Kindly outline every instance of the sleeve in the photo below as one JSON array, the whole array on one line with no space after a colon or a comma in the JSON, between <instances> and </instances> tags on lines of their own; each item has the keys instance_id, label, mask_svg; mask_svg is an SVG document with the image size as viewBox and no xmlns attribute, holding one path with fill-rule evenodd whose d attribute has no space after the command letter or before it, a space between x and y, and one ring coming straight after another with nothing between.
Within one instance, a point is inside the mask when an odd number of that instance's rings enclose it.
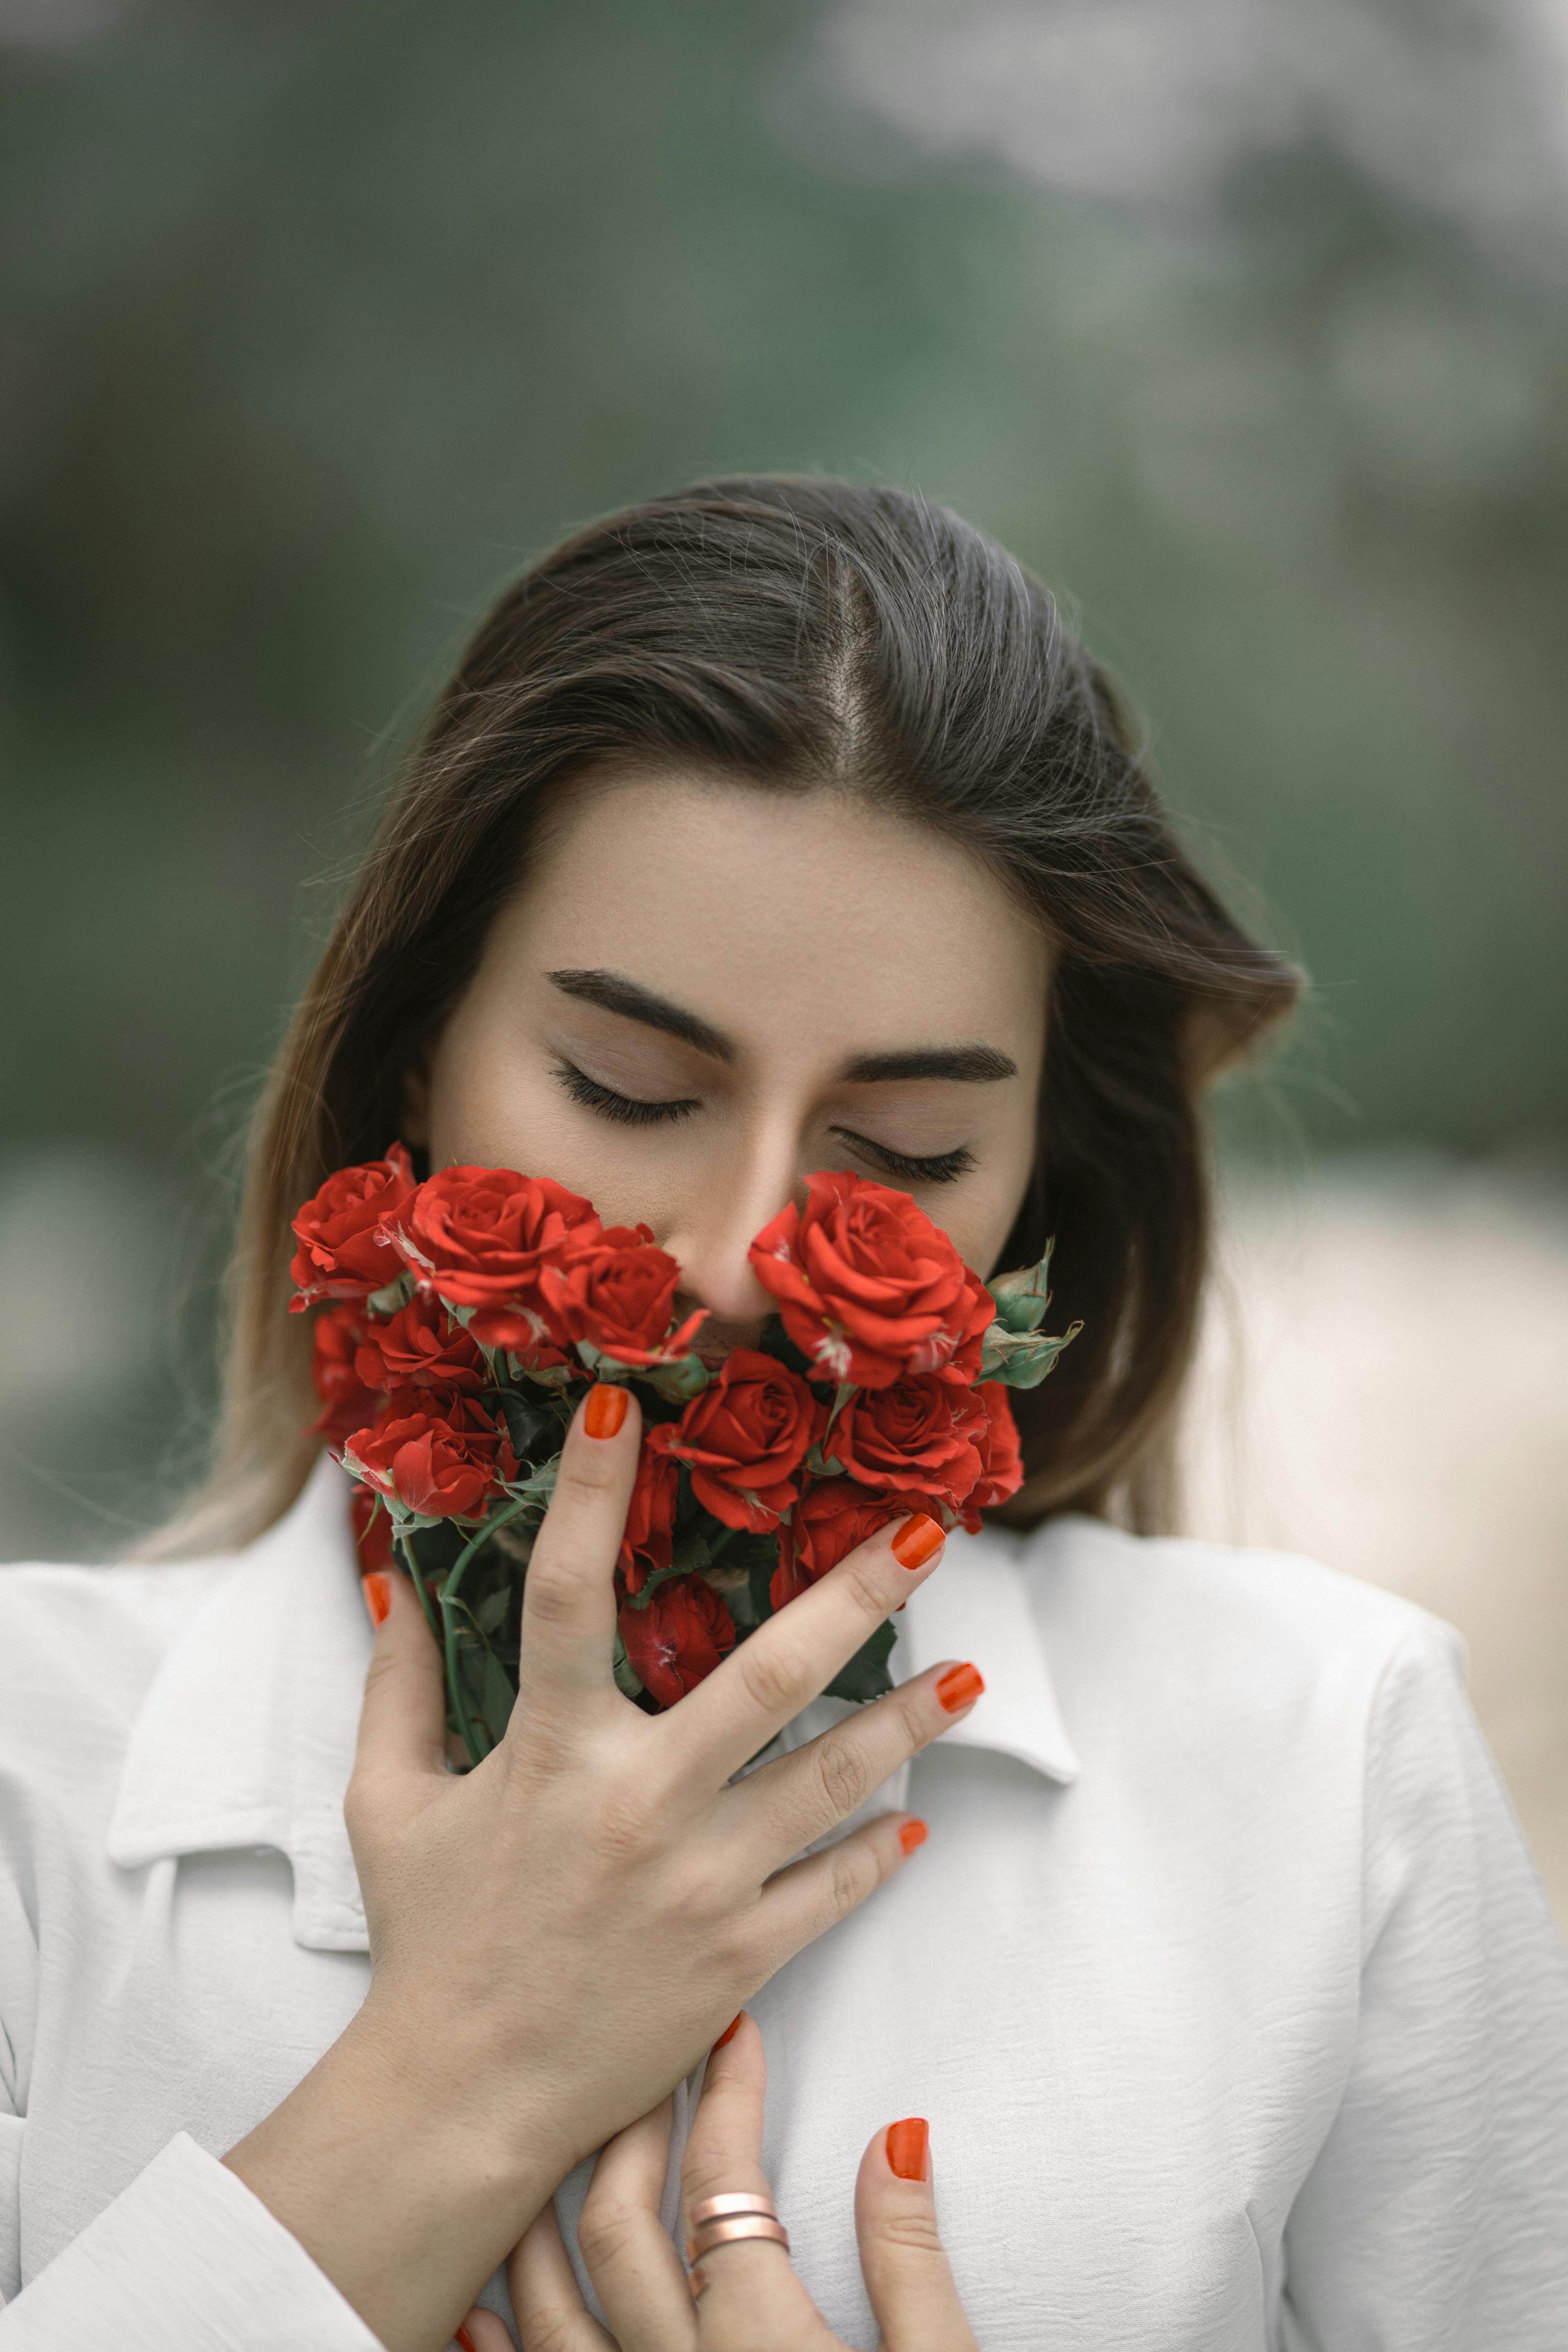
<instances>
[{"instance_id":1,"label":"sleeve","mask_svg":"<svg viewBox=\"0 0 1568 2352\"><path fill-rule=\"evenodd\" d=\"M1560 2352L1568 2336L1568 1960L1516 1822L1464 1692L1461 1645L1447 1629L1427 1622L1406 1639L1383 1673L1369 1727L1364 1832L1363 1959L1356 2042L1342 2102L1287 2224L1280 2352Z\"/></svg>"},{"instance_id":2,"label":"sleeve","mask_svg":"<svg viewBox=\"0 0 1568 2352\"><path fill-rule=\"evenodd\" d=\"M0 2352L384 2352L375 2336L292 2236L236 2176L182 2132L0 2314Z\"/></svg>"},{"instance_id":3,"label":"sleeve","mask_svg":"<svg viewBox=\"0 0 1568 2352\"><path fill-rule=\"evenodd\" d=\"M37 1952L26 1873L8 1868L0 1834L0 2352L384 2352L377 2338L289 2231L233 2172L182 2132L28 2284L21 2285L21 2222L29 2056L37 1998Z\"/></svg>"}]
</instances>

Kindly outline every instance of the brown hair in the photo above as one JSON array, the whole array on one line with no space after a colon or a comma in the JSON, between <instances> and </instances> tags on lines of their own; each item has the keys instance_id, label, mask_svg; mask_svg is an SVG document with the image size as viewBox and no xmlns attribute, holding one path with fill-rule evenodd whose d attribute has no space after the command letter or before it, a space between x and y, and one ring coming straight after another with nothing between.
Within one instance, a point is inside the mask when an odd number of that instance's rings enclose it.
<instances>
[{"instance_id":1,"label":"brown hair","mask_svg":"<svg viewBox=\"0 0 1568 2352\"><path fill-rule=\"evenodd\" d=\"M660 758L783 790L845 790L944 832L984 860L1047 925L1056 943L1037 1165L1000 1265L1032 1261L1056 1234L1054 1328L1081 1317L1085 1330L1042 1388L1016 1398L1028 1479L1005 1517L1024 1526L1062 1507L1118 1516L1146 1530L1167 1521L1172 1420L1193 1349L1208 1245L1209 1188L1199 1093L1296 1000L1299 974L1245 934L1194 868L1159 803L1116 690L1065 625L1052 596L1000 547L950 511L905 493L827 480L763 478L709 482L591 524L532 567L494 604L437 702L289 1030L257 1118L234 1268L226 1398L210 1487L183 1529L237 1541L272 1521L298 1492L314 1454L305 1319L286 1315L290 1215L335 1167L379 1156L399 1127L404 1075L462 995L547 803L591 765Z\"/></svg>"}]
</instances>

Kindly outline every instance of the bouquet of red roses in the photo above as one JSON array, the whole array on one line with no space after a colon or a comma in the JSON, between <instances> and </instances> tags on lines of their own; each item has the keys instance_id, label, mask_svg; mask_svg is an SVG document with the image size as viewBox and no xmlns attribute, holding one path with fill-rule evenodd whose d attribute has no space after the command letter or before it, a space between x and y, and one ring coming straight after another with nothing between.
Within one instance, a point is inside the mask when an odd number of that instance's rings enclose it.
<instances>
[{"instance_id":1,"label":"bouquet of red roses","mask_svg":"<svg viewBox=\"0 0 1568 2352\"><path fill-rule=\"evenodd\" d=\"M805 1208L787 1207L754 1238L749 1255L777 1308L757 1342L712 1367L692 1348L704 1311L674 1319L679 1267L645 1226L604 1228L589 1202L550 1181L507 1171L454 1165L417 1183L405 1149L394 1144L384 1160L335 1172L295 1218L294 1312L316 1308L312 1365L323 1409L314 1426L356 1481L355 1526L367 1565L404 1565L444 1654L450 1724L476 1762L501 1738L516 1696L522 1581L581 1383L628 1381L639 1394L645 1433L617 1569L616 1681L650 1712L673 1705L748 1634L899 1512L916 1510L971 1529L1022 1482L1018 1443L1005 1389L1037 1385L1079 1328L1045 1336L1049 1258L984 1286L909 1196L845 1172L812 1175ZM889 1688L889 1622L829 1686L835 1696L866 1700Z\"/></svg>"}]
</instances>

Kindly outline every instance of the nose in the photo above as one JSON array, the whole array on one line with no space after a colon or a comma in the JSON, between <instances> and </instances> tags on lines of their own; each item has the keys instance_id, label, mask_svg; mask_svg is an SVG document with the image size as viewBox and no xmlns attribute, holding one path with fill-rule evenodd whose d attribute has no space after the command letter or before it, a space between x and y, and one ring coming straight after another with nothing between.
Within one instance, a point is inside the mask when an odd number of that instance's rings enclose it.
<instances>
[{"instance_id":1,"label":"nose","mask_svg":"<svg viewBox=\"0 0 1568 2352\"><path fill-rule=\"evenodd\" d=\"M752 1239L787 1203L799 1186L792 1138L752 1151L743 1169L723 1161L712 1166L700 1193L689 1200L662 1244L681 1266L681 1293L694 1304L707 1307L715 1324L760 1327L773 1311L773 1301L757 1279L748 1255Z\"/></svg>"}]
</instances>

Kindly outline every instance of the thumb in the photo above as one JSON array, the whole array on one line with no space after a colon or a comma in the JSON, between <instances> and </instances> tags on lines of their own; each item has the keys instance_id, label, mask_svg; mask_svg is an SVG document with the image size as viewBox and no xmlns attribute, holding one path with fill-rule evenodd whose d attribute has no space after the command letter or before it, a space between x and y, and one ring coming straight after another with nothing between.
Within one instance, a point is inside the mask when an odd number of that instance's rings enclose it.
<instances>
[{"instance_id":1,"label":"thumb","mask_svg":"<svg viewBox=\"0 0 1568 2352\"><path fill-rule=\"evenodd\" d=\"M364 1574L361 1585L375 1634L364 1687L353 1780L362 1795L372 1786L439 1774L444 1781L446 1702L442 1660L408 1575L385 1569Z\"/></svg>"},{"instance_id":2,"label":"thumb","mask_svg":"<svg viewBox=\"0 0 1568 2352\"><path fill-rule=\"evenodd\" d=\"M912 2116L878 2132L863 2156L856 2187L856 2227L868 2294L879 2326L883 2352L979 2352L963 2310L938 2231L929 2153L929 2130L925 2119Z\"/></svg>"}]
</instances>

